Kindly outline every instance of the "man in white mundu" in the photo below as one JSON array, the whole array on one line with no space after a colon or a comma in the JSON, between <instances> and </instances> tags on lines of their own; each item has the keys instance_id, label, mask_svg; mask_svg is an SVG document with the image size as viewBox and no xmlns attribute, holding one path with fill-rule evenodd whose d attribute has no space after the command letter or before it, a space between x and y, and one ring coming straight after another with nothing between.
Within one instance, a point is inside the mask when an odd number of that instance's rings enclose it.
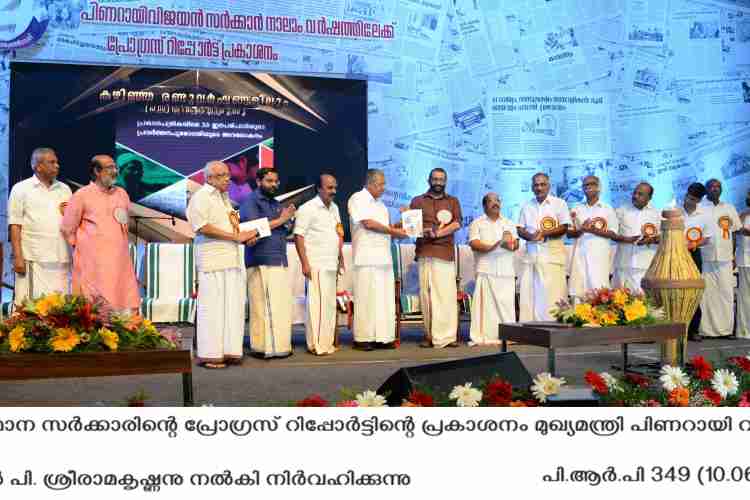
<instances>
[{"instance_id":1,"label":"man in white mundu","mask_svg":"<svg viewBox=\"0 0 750 500\"><path fill-rule=\"evenodd\" d=\"M726 337L733 336L734 318L734 279L732 271L732 263L734 255L733 233L740 230L742 225L734 206L720 201L722 186L720 180L712 179L706 182L707 198L700 205L709 215L712 227L712 237L709 243L700 248L703 265L702 275L705 283L704 293L701 302L702 316L700 326L700 334L704 337Z\"/></svg>"},{"instance_id":2,"label":"man in white mundu","mask_svg":"<svg viewBox=\"0 0 750 500\"><path fill-rule=\"evenodd\" d=\"M570 219L569 209L565 201L549 194L550 186L549 177L543 173L536 173L532 179L532 188L535 198L525 203L521 209L517 230L520 238L526 240L526 255L524 256L520 280L520 321L550 321L552 317L550 311L555 304L566 297L566 282L565 275L566 255L562 237L566 234Z\"/></svg>"},{"instance_id":3,"label":"man in white mundu","mask_svg":"<svg viewBox=\"0 0 750 500\"><path fill-rule=\"evenodd\" d=\"M198 276L198 305L196 330L198 362L207 368L223 368L228 364L240 364L242 357L242 342L244 330L244 312L246 291L242 244L253 245L256 240L256 231L240 232L237 217L228 196L230 177L228 166L220 161L210 161L204 168L206 183L192 195L186 211L187 219L196 234L194 241Z\"/></svg>"},{"instance_id":4,"label":"man in white mundu","mask_svg":"<svg viewBox=\"0 0 750 500\"><path fill-rule=\"evenodd\" d=\"M619 227L618 233L614 239L618 244L615 257L615 269L613 279L613 286L627 288L636 293L642 293L641 282L647 271L656 252L660 237L659 230L661 219L660 212L650 205L653 194L653 188L649 183L641 182L635 188L631 198L631 204L620 207L616 211Z\"/></svg>"},{"instance_id":5,"label":"man in white mundu","mask_svg":"<svg viewBox=\"0 0 750 500\"><path fill-rule=\"evenodd\" d=\"M514 253L518 248L517 230L514 223L500 214L501 201L497 193L489 193L484 196L482 202L485 214L473 221L469 227L469 244L474 253L476 268L475 290L472 299L470 337L470 345L495 345L500 343L498 324L516 322L515 301L515 282Z\"/></svg>"},{"instance_id":6,"label":"man in white mundu","mask_svg":"<svg viewBox=\"0 0 750 500\"><path fill-rule=\"evenodd\" d=\"M739 338L750 338L750 189L748 189L745 201L747 208L739 215L742 226L740 230L736 233L737 242L736 253L736 263L739 276L739 284L737 292L737 319L736 336Z\"/></svg>"},{"instance_id":7,"label":"man in white mundu","mask_svg":"<svg viewBox=\"0 0 750 500\"><path fill-rule=\"evenodd\" d=\"M343 244L343 232L339 210L333 199L336 195L337 181L332 175L322 174L319 178L317 185L318 196L305 203L297 210L294 231L295 246L300 259L302 272L306 279L306 304L305 327L307 347L312 354L327 355L336 351L334 344L337 308L336 301L336 287L337 275L343 264L342 248Z\"/></svg>"},{"instance_id":8,"label":"man in white mundu","mask_svg":"<svg viewBox=\"0 0 750 500\"><path fill-rule=\"evenodd\" d=\"M54 149L46 148L37 148L31 154L31 166L34 172L33 176L16 184L11 191L8 203L9 231L14 256L13 267L16 274L14 304L21 305L25 299L35 299L42 295L55 292L68 293L70 286L70 249L60 230L64 209L72 194L70 188L56 179L60 168Z\"/></svg>"},{"instance_id":9,"label":"man in white mundu","mask_svg":"<svg viewBox=\"0 0 750 500\"><path fill-rule=\"evenodd\" d=\"M352 245L354 272L353 283L354 316L353 321L354 349L370 351L377 347L382 348L395 348L395 288L390 246L392 237L405 238L406 234L403 230L393 227L389 223L388 209L379 199L385 191L385 180L383 171L378 169L368 169L365 188L353 194L348 201L348 210L352 227Z\"/></svg>"},{"instance_id":10,"label":"man in white mundu","mask_svg":"<svg viewBox=\"0 0 750 500\"><path fill-rule=\"evenodd\" d=\"M586 201L575 206L571 211L571 225L568 230L568 236L576 239L573 250L569 286L569 295L579 300L584 298L586 291L602 288L608 288L610 284L611 262L610 256L611 240L616 237L618 226L617 217L613 208L606 203L600 200L600 181L598 177L590 175L583 178L583 190L586 197Z\"/></svg>"}]
</instances>

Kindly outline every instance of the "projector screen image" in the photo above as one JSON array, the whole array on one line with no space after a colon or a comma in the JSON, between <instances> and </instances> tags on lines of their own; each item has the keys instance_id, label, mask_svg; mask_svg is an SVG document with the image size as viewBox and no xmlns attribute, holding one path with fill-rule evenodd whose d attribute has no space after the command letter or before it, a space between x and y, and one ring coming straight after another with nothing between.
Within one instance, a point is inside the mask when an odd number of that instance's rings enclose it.
<instances>
[{"instance_id":1,"label":"projector screen image","mask_svg":"<svg viewBox=\"0 0 750 500\"><path fill-rule=\"evenodd\" d=\"M75 188L89 183L89 159L95 154L111 154L118 165L117 185L126 189L132 202L170 216L183 218L189 198L205 181L203 167L211 160L222 160L229 166L231 178L229 197L237 208L255 188L258 168L278 168L282 184L281 195L314 184L320 172L332 172L339 180L339 204L345 204L349 195L360 186L367 166L366 137L366 85L364 81L282 76L263 73L241 73L153 68L13 63L11 94L11 183L30 176L29 157L35 147L48 146L56 150L61 166L60 179ZM315 193L308 189L306 199Z\"/></svg>"}]
</instances>

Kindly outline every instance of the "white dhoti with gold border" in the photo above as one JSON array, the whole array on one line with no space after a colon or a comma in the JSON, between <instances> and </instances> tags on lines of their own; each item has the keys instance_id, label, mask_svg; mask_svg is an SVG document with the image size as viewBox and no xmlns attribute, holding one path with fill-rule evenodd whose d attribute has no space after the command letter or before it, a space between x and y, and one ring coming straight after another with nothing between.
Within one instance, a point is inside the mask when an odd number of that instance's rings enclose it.
<instances>
[{"instance_id":1,"label":"white dhoti with gold border","mask_svg":"<svg viewBox=\"0 0 750 500\"><path fill-rule=\"evenodd\" d=\"M242 345L244 330L245 270L239 267L215 271L198 272L198 297L196 333L197 337L197 355L199 363L223 363L241 359L243 354Z\"/></svg>"},{"instance_id":2,"label":"white dhoti with gold border","mask_svg":"<svg viewBox=\"0 0 750 500\"><path fill-rule=\"evenodd\" d=\"M311 279L306 280L306 303L305 326L306 341L308 350L315 354L330 354L336 351L334 344L337 314L336 293L336 286L337 272L333 270L313 270L311 272Z\"/></svg>"},{"instance_id":3,"label":"white dhoti with gold border","mask_svg":"<svg viewBox=\"0 0 750 500\"><path fill-rule=\"evenodd\" d=\"M282 266L255 266L247 269L248 291L250 299L250 317L249 322L252 351L266 358L289 356L292 352L291 339L292 313L292 302L291 287L287 268Z\"/></svg>"},{"instance_id":4,"label":"white dhoti with gold border","mask_svg":"<svg viewBox=\"0 0 750 500\"><path fill-rule=\"evenodd\" d=\"M732 273L732 261L704 261L702 267L702 275L705 283L705 287L700 306L702 314L699 330L702 336L711 337L727 336L733 334L734 318L733 302L734 296L734 277Z\"/></svg>"},{"instance_id":5,"label":"white dhoti with gold border","mask_svg":"<svg viewBox=\"0 0 750 500\"><path fill-rule=\"evenodd\" d=\"M70 294L70 264L55 262L51 263L43 262L26 261L26 274L16 274L14 292L14 304L21 305L27 298L32 300L36 299L43 295L57 292L65 294Z\"/></svg>"},{"instance_id":6,"label":"white dhoti with gold border","mask_svg":"<svg viewBox=\"0 0 750 500\"><path fill-rule=\"evenodd\" d=\"M457 340L458 314L455 262L431 257L421 257L418 261L418 266L420 285L420 301L423 317L424 328L434 347L441 348Z\"/></svg>"},{"instance_id":7,"label":"white dhoti with gold border","mask_svg":"<svg viewBox=\"0 0 750 500\"><path fill-rule=\"evenodd\" d=\"M565 266L563 264L543 262L526 262L521 267L519 302L520 302L520 321L549 321L553 319L550 312L554 307L556 303L565 298L566 294Z\"/></svg>"},{"instance_id":8,"label":"white dhoti with gold border","mask_svg":"<svg viewBox=\"0 0 750 500\"><path fill-rule=\"evenodd\" d=\"M383 266L354 266L353 287L354 313L353 322L353 337L355 342L370 342L389 343L395 341L395 285L392 265L388 264Z\"/></svg>"},{"instance_id":9,"label":"white dhoti with gold border","mask_svg":"<svg viewBox=\"0 0 750 500\"><path fill-rule=\"evenodd\" d=\"M510 323L516 321L515 304L515 281L514 277L496 276L478 272L476 279L474 293L472 299L470 335L470 345L495 345L500 344L498 327L500 323Z\"/></svg>"}]
</instances>

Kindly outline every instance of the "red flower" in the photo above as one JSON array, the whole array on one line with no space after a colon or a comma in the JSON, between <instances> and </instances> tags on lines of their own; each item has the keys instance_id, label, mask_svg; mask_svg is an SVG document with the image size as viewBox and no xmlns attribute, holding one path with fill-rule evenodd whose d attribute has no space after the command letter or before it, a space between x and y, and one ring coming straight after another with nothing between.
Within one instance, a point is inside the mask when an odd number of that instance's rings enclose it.
<instances>
[{"instance_id":1,"label":"red flower","mask_svg":"<svg viewBox=\"0 0 750 500\"><path fill-rule=\"evenodd\" d=\"M710 401L714 406L718 406L721 404L722 398L720 394L711 388L707 388L703 390L703 396Z\"/></svg>"},{"instance_id":2,"label":"red flower","mask_svg":"<svg viewBox=\"0 0 750 500\"><path fill-rule=\"evenodd\" d=\"M585 380L591 387L593 391L599 394L604 395L608 394L609 389L605 381L598 373L591 371L587 371L585 375Z\"/></svg>"},{"instance_id":3,"label":"red flower","mask_svg":"<svg viewBox=\"0 0 750 500\"><path fill-rule=\"evenodd\" d=\"M412 390L407 397L407 401L412 404L416 406L427 407L434 407L434 401L433 397L428 394L421 392L417 390Z\"/></svg>"},{"instance_id":4,"label":"red flower","mask_svg":"<svg viewBox=\"0 0 750 500\"><path fill-rule=\"evenodd\" d=\"M603 289L598 290L598 301L602 304L606 304L610 302L612 297L611 291L610 290L606 288L601 288Z\"/></svg>"},{"instance_id":5,"label":"red flower","mask_svg":"<svg viewBox=\"0 0 750 500\"><path fill-rule=\"evenodd\" d=\"M80 326L85 330L89 330L94 327L94 323L96 319L96 315L93 311L93 308L91 303L87 301L83 304L79 310L79 318Z\"/></svg>"},{"instance_id":6,"label":"red flower","mask_svg":"<svg viewBox=\"0 0 750 500\"><path fill-rule=\"evenodd\" d=\"M745 391L742 395L738 403L738 407L750 407L750 391Z\"/></svg>"},{"instance_id":7,"label":"red flower","mask_svg":"<svg viewBox=\"0 0 750 500\"><path fill-rule=\"evenodd\" d=\"M733 364L737 366L746 372L750 372L750 360L745 356L737 356L735 357L731 357L728 361Z\"/></svg>"},{"instance_id":8,"label":"red flower","mask_svg":"<svg viewBox=\"0 0 750 500\"><path fill-rule=\"evenodd\" d=\"M329 403L319 395L315 394L304 399L297 402L296 405L298 407L326 407Z\"/></svg>"},{"instance_id":9,"label":"red flower","mask_svg":"<svg viewBox=\"0 0 750 500\"><path fill-rule=\"evenodd\" d=\"M706 381L711 379L713 375L713 366L702 356L694 356L690 362L695 376L700 380Z\"/></svg>"},{"instance_id":10,"label":"red flower","mask_svg":"<svg viewBox=\"0 0 750 500\"><path fill-rule=\"evenodd\" d=\"M48 322L55 327L60 328L64 328L70 326L70 318L64 314L50 314L47 318Z\"/></svg>"},{"instance_id":11,"label":"red flower","mask_svg":"<svg viewBox=\"0 0 750 500\"><path fill-rule=\"evenodd\" d=\"M648 387L650 382L648 378L644 376L634 373L627 373L625 376L625 380L631 384L638 387L644 388Z\"/></svg>"},{"instance_id":12,"label":"red flower","mask_svg":"<svg viewBox=\"0 0 750 500\"><path fill-rule=\"evenodd\" d=\"M484 399L489 406L508 406L511 402L513 389L511 384L504 380L497 378L490 381L487 385L484 392Z\"/></svg>"}]
</instances>

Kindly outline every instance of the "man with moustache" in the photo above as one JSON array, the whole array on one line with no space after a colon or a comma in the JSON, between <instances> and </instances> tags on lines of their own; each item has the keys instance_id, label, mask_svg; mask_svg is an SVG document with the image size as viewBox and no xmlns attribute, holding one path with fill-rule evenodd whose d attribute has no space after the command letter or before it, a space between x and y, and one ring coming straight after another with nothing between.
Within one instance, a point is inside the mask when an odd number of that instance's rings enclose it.
<instances>
[{"instance_id":1,"label":"man with moustache","mask_svg":"<svg viewBox=\"0 0 750 500\"><path fill-rule=\"evenodd\" d=\"M743 226L736 233L737 240L736 257L736 263L739 276L739 284L737 294L737 316L736 337L745 339L750 338L750 189L747 190L745 201L747 208L738 215Z\"/></svg>"},{"instance_id":2,"label":"man with moustache","mask_svg":"<svg viewBox=\"0 0 750 500\"><path fill-rule=\"evenodd\" d=\"M208 369L224 368L227 364L240 364L242 359L242 343L244 331L244 311L246 291L242 244L253 245L256 241L256 231L240 232L237 217L228 195L230 177L228 165L220 161L209 161L204 168L205 183L191 198L186 211L187 218L196 235L194 240L198 281L198 305L196 330L198 362Z\"/></svg>"},{"instance_id":3,"label":"man with moustache","mask_svg":"<svg viewBox=\"0 0 750 500\"><path fill-rule=\"evenodd\" d=\"M551 311L555 304L566 297L566 281L565 276L566 254L562 239L571 221L568 207L565 201L550 194L550 182L547 174L537 173L532 178L532 190L535 197L522 206L517 227L519 237L527 241L526 250L520 280L520 321L552 321Z\"/></svg>"},{"instance_id":4,"label":"man with moustache","mask_svg":"<svg viewBox=\"0 0 750 500\"><path fill-rule=\"evenodd\" d=\"M276 170L269 168L262 168L258 170L256 181L258 188L248 196L240 211L240 220L244 222L264 218L268 219L271 232L269 237L259 239L255 246L245 248L245 262L250 300L250 322L251 348L254 355L267 359L285 357L292 355L291 335L292 319L292 300L291 285L288 273L286 242L287 229L285 225L295 214L294 204L282 208L281 203L274 198L279 188L279 176Z\"/></svg>"},{"instance_id":5,"label":"man with moustache","mask_svg":"<svg viewBox=\"0 0 750 500\"><path fill-rule=\"evenodd\" d=\"M612 284L616 287L625 287L636 293L642 293L641 282L647 271L656 252L660 237L659 230L661 219L660 213L650 204L653 194L653 188L648 182L640 182L635 188L631 197L631 205L621 207L616 211L619 227L618 233L613 240L619 243L615 257L615 270Z\"/></svg>"},{"instance_id":6,"label":"man with moustache","mask_svg":"<svg viewBox=\"0 0 750 500\"><path fill-rule=\"evenodd\" d=\"M353 349L371 351L375 348L395 349L395 288L391 248L391 238L406 238L405 231L390 224L388 209L380 199L385 190L385 179L383 171L378 169L367 169L365 188L352 195L348 201L348 210L351 222L353 267L353 295L355 311L353 322Z\"/></svg>"},{"instance_id":7,"label":"man with moustache","mask_svg":"<svg viewBox=\"0 0 750 500\"><path fill-rule=\"evenodd\" d=\"M438 167L431 170L428 176L429 188L427 192L410 200L410 209L422 209L424 236L416 239L415 258L418 263L420 287L420 304L423 315L425 338L419 346L440 348L447 347L457 347L458 314L456 281L454 233L460 229L462 224L461 208L458 199L445 193L447 174L444 169Z\"/></svg>"},{"instance_id":8,"label":"man with moustache","mask_svg":"<svg viewBox=\"0 0 750 500\"><path fill-rule=\"evenodd\" d=\"M688 250L698 270L702 272L701 248L709 243L711 236L709 231L713 227L704 207L699 205L706 193L704 185L697 182L691 184L688 188L680 210L685 222L685 234ZM702 339L699 333L699 327L702 314L699 306L695 312L688 327L688 339L699 343Z\"/></svg>"},{"instance_id":9,"label":"man with moustache","mask_svg":"<svg viewBox=\"0 0 750 500\"><path fill-rule=\"evenodd\" d=\"M337 191L337 182L334 176L321 173L316 184L318 195L301 206L296 214L294 232L295 245L301 264L302 272L306 279L306 302L305 331L308 351L317 355L327 355L335 352L334 342L336 323L336 285L338 272L343 271L343 230L338 206L333 200Z\"/></svg>"},{"instance_id":10,"label":"man with moustache","mask_svg":"<svg viewBox=\"0 0 750 500\"><path fill-rule=\"evenodd\" d=\"M515 304L515 282L514 253L518 248L517 230L514 223L502 215L500 211L502 203L497 193L487 193L482 200L484 214L473 221L469 228L469 245L474 252L476 268L475 290L472 299L470 337L470 345L496 345L500 343L498 327L499 323L511 323L516 321Z\"/></svg>"},{"instance_id":11,"label":"man with moustache","mask_svg":"<svg viewBox=\"0 0 750 500\"><path fill-rule=\"evenodd\" d=\"M700 249L703 263L702 275L705 282L705 287L700 307L702 312L700 327L700 334L704 337L724 337L735 338L733 333L734 323L734 279L733 275L734 233L741 230L742 224L734 206L720 201L722 190L721 182L716 179L710 179L705 185L708 197L700 205L706 212L710 220L712 239Z\"/></svg>"},{"instance_id":12,"label":"man with moustache","mask_svg":"<svg viewBox=\"0 0 750 500\"><path fill-rule=\"evenodd\" d=\"M117 165L109 155L95 155L90 162L91 184L79 189L71 198L64 215L61 228L62 233L73 249L72 289L74 294L81 294L91 299L103 299L106 307L118 313L137 313L140 303L140 294L128 247L128 216L130 200L125 190L114 185L117 178Z\"/></svg>"},{"instance_id":13,"label":"man with moustache","mask_svg":"<svg viewBox=\"0 0 750 500\"><path fill-rule=\"evenodd\" d=\"M57 181L60 167L54 150L50 148L37 148L31 154L31 165L33 176L13 186L8 202L8 214L10 238L14 256L13 267L16 275L14 303L19 306L27 299L33 300L42 295L56 292L61 293L69 293L70 252L69 247L60 231L64 210L72 194L70 188L64 183Z\"/></svg>"},{"instance_id":14,"label":"man with moustache","mask_svg":"<svg viewBox=\"0 0 750 500\"><path fill-rule=\"evenodd\" d=\"M610 241L615 238L618 227L617 217L613 208L600 199L601 187L599 177L590 175L583 178L582 185L586 200L571 209L571 225L568 229L568 236L575 239L570 274L569 295L576 300L583 300L587 291L602 288L608 288L610 284L611 265L610 254Z\"/></svg>"}]
</instances>

